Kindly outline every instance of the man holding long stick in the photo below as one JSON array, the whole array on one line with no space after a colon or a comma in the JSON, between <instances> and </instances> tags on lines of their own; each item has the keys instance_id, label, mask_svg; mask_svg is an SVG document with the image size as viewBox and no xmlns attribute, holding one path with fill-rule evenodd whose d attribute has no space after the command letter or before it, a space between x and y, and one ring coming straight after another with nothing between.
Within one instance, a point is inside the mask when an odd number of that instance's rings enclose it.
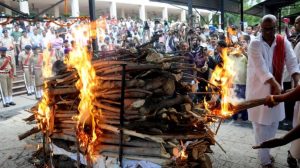
<instances>
[{"instance_id":1,"label":"man holding long stick","mask_svg":"<svg viewBox=\"0 0 300 168\"><path fill-rule=\"evenodd\" d=\"M246 99L250 100L265 97L270 94L277 95L282 92L282 79L284 66L285 64L289 73L297 84L300 78L299 69L296 56L289 41L280 35L275 35L275 29L277 20L274 15L267 15L262 18L261 27L262 34L256 39L252 41L249 47L248 54L247 78ZM248 110L249 120L252 121L256 143L259 144L266 140L270 139L274 137L278 128L279 122L285 118L284 106L282 103L272 108L264 106L259 106ZM270 155L270 149L259 149L258 156L263 168L272 168L273 159Z\"/></svg>"}]
</instances>

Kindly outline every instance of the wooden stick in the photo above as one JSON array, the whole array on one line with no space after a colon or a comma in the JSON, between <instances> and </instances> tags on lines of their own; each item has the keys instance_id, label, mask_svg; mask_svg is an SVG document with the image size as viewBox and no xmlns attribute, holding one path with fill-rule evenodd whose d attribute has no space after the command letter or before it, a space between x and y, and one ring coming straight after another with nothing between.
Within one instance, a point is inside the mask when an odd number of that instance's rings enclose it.
<instances>
[{"instance_id":1,"label":"wooden stick","mask_svg":"<svg viewBox=\"0 0 300 168\"><path fill-rule=\"evenodd\" d=\"M151 148L141 147L131 147L123 146L123 154L131 155L138 154L142 156L147 156L158 157L169 158L171 157L169 153L165 153L159 146L159 148L149 147ZM119 152L119 146L117 145L105 145L101 144L98 148L99 148L99 152L100 154L104 152L108 152L117 153Z\"/></svg>"},{"instance_id":2,"label":"wooden stick","mask_svg":"<svg viewBox=\"0 0 300 168\"><path fill-rule=\"evenodd\" d=\"M138 133L137 132L125 129L123 129L123 133L127 135L129 135L137 137L148 140L151 140L155 142L161 143L165 143L163 139L159 137L156 137L144 134ZM117 133L120 133L120 129L114 126L109 125L105 124L101 124L98 126L102 129L110 131Z\"/></svg>"},{"instance_id":3,"label":"wooden stick","mask_svg":"<svg viewBox=\"0 0 300 168\"><path fill-rule=\"evenodd\" d=\"M172 163L172 160L170 159L165 159L158 157L141 156L137 155L139 153L135 153L137 154L131 155L124 154L123 157L128 159L137 160L144 160L149 161L153 163L155 163L159 165L166 166ZM114 157L117 158L120 156L116 153L108 152L103 152L102 155L110 157Z\"/></svg>"},{"instance_id":4,"label":"wooden stick","mask_svg":"<svg viewBox=\"0 0 300 168\"><path fill-rule=\"evenodd\" d=\"M41 129L36 126L37 127L34 127L31 129L22 134L18 135L19 140L22 140L31 135L37 133L41 131Z\"/></svg>"},{"instance_id":5,"label":"wooden stick","mask_svg":"<svg viewBox=\"0 0 300 168\"><path fill-rule=\"evenodd\" d=\"M28 122L30 121L33 121L35 118L35 114L33 114L28 117L24 119L22 120Z\"/></svg>"},{"instance_id":6,"label":"wooden stick","mask_svg":"<svg viewBox=\"0 0 300 168\"><path fill-rule=\"evenodd\" d=\"M60 88L50 89L48 90L50 94L51 93L53 95L60 95L65 94L78 93L79 91L74 87L71 87L67 88Z\"/></svg>"},{"instance_id":7,"label":"wooden stick","mask_svg":"<svg viewBox=\"0 0 300 168\"><path fill-rule=\"evenodd\" d=\"M199 139L207 137L206 133L200 133L196 134L196 133L194 134L169 134L157 135L153 135L153 137L161 138L165 140L172 139L188 140L195 139Z\"/></svg>"}]
</instances>

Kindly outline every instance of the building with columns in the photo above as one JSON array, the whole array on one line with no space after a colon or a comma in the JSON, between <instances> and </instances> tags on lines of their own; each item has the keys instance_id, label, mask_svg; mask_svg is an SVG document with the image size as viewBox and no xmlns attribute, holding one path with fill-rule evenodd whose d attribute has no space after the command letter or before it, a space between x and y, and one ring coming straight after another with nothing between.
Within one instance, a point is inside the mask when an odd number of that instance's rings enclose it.
<instances>
[{"instance_id":1,"label":"building with columns","mask_svg":"<svg viewBox=\"0 0 300 168\"><path fill-rule=\"evenodd\" d=\"M134 19L139 19L143 20L152 19L160 19L172 21L186 21L187 15L187 7L183 6L179 6L156 2L153 2L149 0L134 0L130 1L118 0L95 0L96 10L96 16L106 16L120 18L130 17ZM67 14L75 17L82 16L89 16L89 11L88 0L66 0L67 5L65 8L65 3L63 2L59 5L48 11L47 14L57 17L61 15ZM47 8L51 5L59 1L60 0L31 0L19 2L10 0L2 0L7 4L25 13L37 13ZM197 18L211 18L214 11L210 11L201 9L197 9L198 13L195 12L196 17L200 13L202 17ZM2 6L2 12L8 15L14 14L8 9L4 9ZM64 10L67 9L67 11Z\"/></svg>"}]
</instances>

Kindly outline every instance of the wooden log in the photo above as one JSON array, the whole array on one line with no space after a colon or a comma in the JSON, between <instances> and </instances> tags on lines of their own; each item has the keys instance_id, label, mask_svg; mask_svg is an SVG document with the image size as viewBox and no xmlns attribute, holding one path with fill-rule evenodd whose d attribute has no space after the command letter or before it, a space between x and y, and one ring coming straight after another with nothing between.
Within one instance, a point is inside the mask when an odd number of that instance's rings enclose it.
<instances>
[{"instance_id":1,"label":"wooden log","mask_svg":"<svg viewBox=\"0 0 300 168\"><path fill-rule=\"evenodd\" d=\"M92 64L94 68L97 68L109 65L117 65L128 64L128 62L124 61L108 61L98 60L94 60L96 61L92 61Z\"/></svg>"},{"instance_id":2,"label":"wooden log","mask_svg":"<svg viewBox=\"0 0 300 168\"><path fill-rule=\"evenodd\" d=\"M230 104L229 110L231 110L235 112L237 112L247 109L262 105L265 103L265 98L260 99L250 100L234 104Z\"/></svg>"},{"instance_id":3,"label":"wooden log","mask_svg":"<svg viewBox=\"0 0 300 168\"><path fill-rule=\"evenodd\" d=\"M18 135L19 140L22 140L29 136L39 132L42 130L36 126L37 127L34 127L31 129L22 134Z\"/></svg>"},{"instance_id":4,"label":"wooden log","mask_svg":"<svg viewBox=\"0 0 300 168\"><path fill-rule=\"evenodd\" d=\"M123 158L134 160L140 160L149 161L153 163L155 163L162 166L166 166L172 163L172 160L170 159L164 159L160 157L155 157L143 156L139 156L138 153L137 153L133 155L129 155L125 154L124 153ZM102 152L102 155L110 157L113 157L118 158L119 156L119 154L118 153L106 152Z\"/></svg>"},{"instance_id":5,"label":"wooden log","mask_svg":"<svg viewBox=\"0 0 300 168\"><path fill-rule=\"evenodd\" d=\"M22 120L28 122L35 120L35 114L33 114L28 117Z\"/></svg>"},{"instance_id":6,"label":"wooden log","mask_svg":"<svg viewBox=\"0 0 300 168\"><path fill-rule=\"evenodd\" d=\"M97 90L101 90L116 89L121 88L122 82L120 81L99 81L99 86L97 86ZM136 79L133 79L126 81L126 89L131 88L140 88L144 86L145 85L145 81L144 80Z\"/></svg>"},{"instance_id":7,"label":"wooden log","mask_svg":"<svg viewBox=\"0 0 300 168\"><path fill-rule=\"evenodd\" d=\"M78 124L74 124L60 123L55 123L55 129L66 128L72 129L76 127L77 125Z\"/></svg>"},{"instance_id":8,"label":"wooden log","mask_svg":"<svg viewBox=\"0 0 300 168\"><path fill-rule=\"evenodd\" d=\"M141 89L125 89L125 93L132 92L137 92L149 94L151 94L153 93L147 90ZM120 94L121 90L119 89L115 90L113 90L104 92L104 94Z\"/></svg>"},{"instance_id":9,"label":"wooden log","mask_svg":"<svg viewBox=\"0 0 300 168\"><path fill-rule=\"evenodd\" d=\"M94 95L98 98L102 98L112 100L120 100L120 93L116 94L104 94L100 92L95 92ZM138 98L143 99L149 95L150 94L139 92L125 92L125 98Z\"/></svg>"},{"instance_id":10,"label":"wooden log","mask_svg":"<svg viewBox=\"0 0 300 168\"><path fill-rule=\"evenodd\" d=\"M209 136L205 133L191 134L168 134L166 133L162 135L153 135L153 137L162 138L160 139L169 140L175 139L184 140L200 139L203 138L207 137Z\"/></svg>"},{"instance_id":11,"label":"wooden log","mask_svg":"<svg viewBox=\"0 0 300 168\"><path fill-rule=\"evenodd\" d=\"M141 107L139 111L143 114L149 114L151 112L159 110L163 108L166 108L171 107L175 105L178 105L184 103L192 103L192 102L188 96L184 95L178 95L174 98L169 99L161 100L159 104L155 103L147 103L147 99L143 107Z\"/></svg>"},{"instance_id":12,"label":"wooden log","mask_svg":"<svg viewBox=\"0 0 300 168\"><path fill-rule=\"evenodd\" d=\"M63 113L65 114L60 113L56 113L55 116L55 118L71 118L77 115L78 114L71 113L67 114L69 113Z\"/></svg>"},{"instance_id":13,"label":"wooden log","mask_svg":"<svg viewBox=\"0 0 300 168\"><path fill-rule=\"evenodd\" d=\"M125 69L127 72L134 71L143 71L153 69L160 69L161 67L160 65L152 64L135 64L131 65L127 65L125 68ZM108 74L122 72L122 67L115 67L110 69L109 69L102 73L103 75Z\"/></svg>"},{"instance_id":14,"label":"wooden log","mask_svg":"<svg viewBox=\"0 0 300 168\"><path fill-rule=\"evenodd\" d=\"M71 71L69 72L67 72L63 74L54 76L53 77L45 78L44 81L52 81L58 79L63 78L72 74L73 73L75 72Z\"/></svg>"},{"instance_id":15,"label":"wooden log","mask_svg":"<svg viewBox=\"0 0 300 168\"><path fill-rule=\"evenodd\" d=\"M79 91L74 87L71 87L67 88L56 88L52 89L54 88L48 89L48 90L51 95L59 95L66 94L79 93Z\"/></svg>"},{"instance_id":16,"label":"wooden log","mask_svg":"<svg viewBox=\"0 0 300 168\"><path fill-rule=\"evenodd\" d=\"M78 114L78 111L70 110L57 110L56 109L55 114Z\"/></svg>"},{"instance_id":17,"label":"wooden log","mask_svg":"<svg viewBox=\"0 0 300 168\"><path fill-rule=\"evenodd\" d=\"M135 136L136 137L148 140L151 140L158 143L165 143L163 139L159 137L154 137L149 135L138 133L134 131L125 129L123 127L123 133L127 135ZM120 129L114 126L109 125L105 124L101 124L97 126L101 127L99 128L106 130L111 131L115 133L120 133Z\"/></svg>"},{"instance_id":18,"label":"wooden log","mask_svg":"<svg viewBox=\"0 0 300 168\"><path fill-rule=\"evenodd\" d=\"M67 124L76 125L77 123L78 122L71 119L71 118L67 120L64 118L55 118L55 124Z\"/></svg>"},{"instance_id":19,"label":"wooden log","mask_svg":"<svg viewBox=\"0 0 300 168\"><path fill-rule=\"evenodd\" d=\"M152 148L150 147L156 148L160 148L161 146L161 144L153 142L137 140L133 140L127 141L126 139L124 140L123 141L123 145L128 146L139 147L143 147ZM119 136L113 137L108 136L104 135L99 138L99 142L106 143L106 144L110 144L119 145L120 141Z\"/></svg>"},{"instance_id":20,"label":"wooden log","mask_svg":"<svg viewBox=\"0 0 300 168\"><path fill-rule=\"evenodd\" d=\"M171 157L171 155L160 148L161 147L157 148L151 147L152 148L140 147L129 147L123 146L123 154L127 155L131 155L138 154L142 156L158 157L169 158ZM119 152L119 146L115 145L104 145L102 144L97 147L100 155L101 154L104 152L108 152L117 153Z\"/></svg>"},{"instance_id":21,"label":"wooden log","mask_svg":"<svg viewBox=\"0 0 300 168\"><path fill-rule=\"evenodd\" d=\"M77 75L78 77L77 72L74 71L73 73L68 76L65 77L61 79L56 79L57 84L65 83L66 82L77 78L78 79Z\"/></svg>"}]
</instances>

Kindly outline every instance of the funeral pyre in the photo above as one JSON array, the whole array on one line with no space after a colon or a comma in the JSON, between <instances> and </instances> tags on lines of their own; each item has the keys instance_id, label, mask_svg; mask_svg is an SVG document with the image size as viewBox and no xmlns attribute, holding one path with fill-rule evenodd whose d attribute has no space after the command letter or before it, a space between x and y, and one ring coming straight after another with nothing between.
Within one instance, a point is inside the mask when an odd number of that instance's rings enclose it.
<instances>
[{"instance_id":1,"label":"funeral pyre","mask_svg":"<svg viewBox=\"0 0 300 168\"><path fill-rule=\"evenodd\" d=\"M145 45L137 50L123 50L113 51L103 54L97 59L92 61L92 56L87 49L78 44L69 54L65 62L67 67L59 70L55 76L44 79L44 95L37 105L31 108L32 115L24 121L36 121L37 126L18 137L22 139L39 131L44 135L46 143L51 146L58 146L68 152L77 154L78 168L81 162L90 167L97 164L99 156L103 158L112 158L147 161L165 167L210 167L211 163L206 153L211 153L210 145L216 144L214 137L215 133L210 129L209 125L235 111L248 107L247 103L239 106L234 106L226 102L226 114L222 114L224 103L217 108L193 103L191 94L196 92L197 81L205 82L187 71L195 73L202 70L191 64L186 56L178 56L174 57L161 54L152 49L150 45ZM221 68L222 73L214 80L218 83L208 82L211 86L210 93L221 96L227 86L222 85L230 80L228 76L223 80L225 68ZM53 148L49 147L47 151L51 159ZM82 30L78 29L76 33L84 34Z\"/></svg>"}]
</instances>

